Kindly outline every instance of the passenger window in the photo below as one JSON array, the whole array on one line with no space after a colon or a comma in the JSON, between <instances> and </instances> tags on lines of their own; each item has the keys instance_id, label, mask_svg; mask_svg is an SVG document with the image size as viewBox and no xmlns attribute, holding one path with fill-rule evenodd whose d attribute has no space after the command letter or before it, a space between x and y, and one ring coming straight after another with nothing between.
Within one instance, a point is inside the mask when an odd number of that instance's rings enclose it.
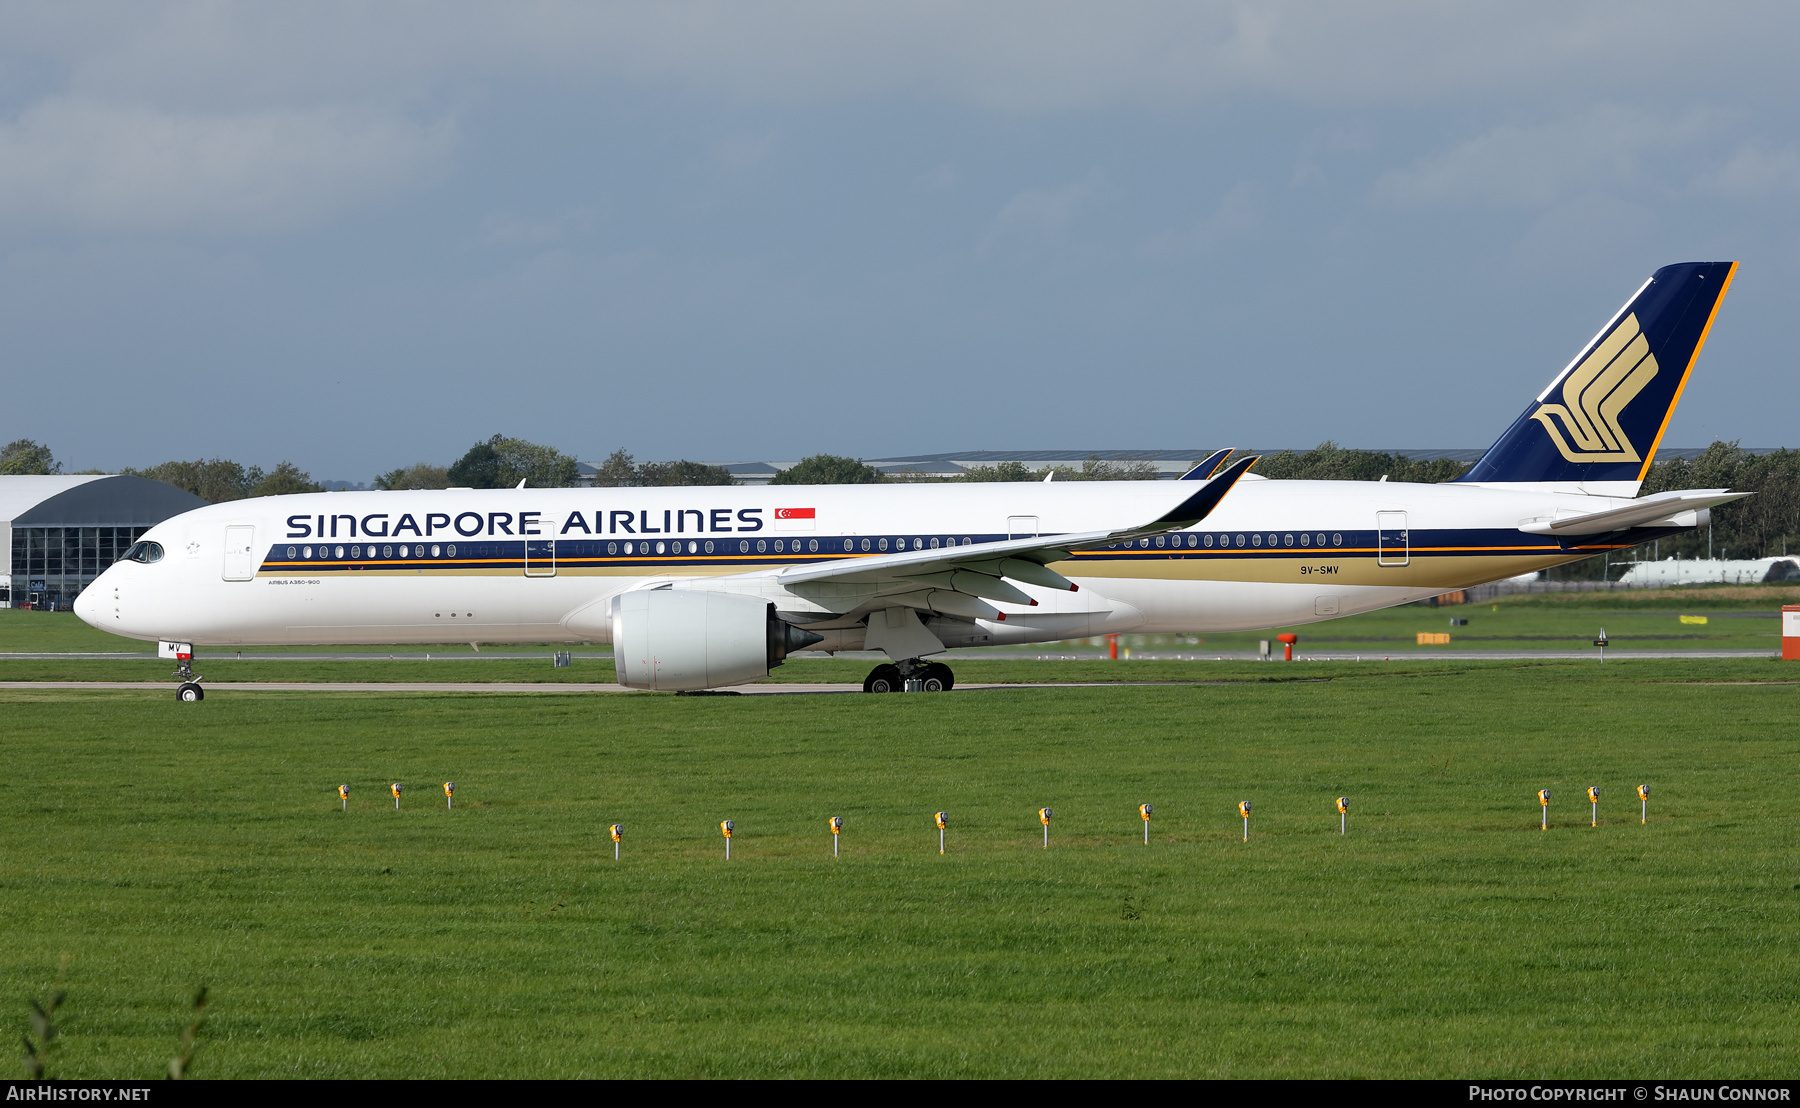
<instances>
[{"instance_id":1,"label":"passenger window","mask_svg":"<svg viewBox=\"0 0 1800 1108\"><path fill-rule=\"evenodd\" d=\"M940 548L940 540L934 536L930 541L930 549L936 549Z\"/></svg>"},{"instance_id":2,"label":"passenger window","mask_svg":"<svg viewBox=\"0 0 1800 1108\"><path fill-rule=\"evenodd\" d=\"M624 542L624 553L628 555L632 554L634 550L634 545L631 541Z\"/></svg>"},{"instance_id":3,"label":"passenger window","mask_svg":"<svg viewBox=\"0 0 1800 1108\"><path fill-rule=\"evenodd\" d=\"M1213 545L1213 537L1210 533L1204 536L1204 546L1210 549Z\"/></svg>"},{"instance_id":4,"label":"passenger window","mask_svg":"<svg viewBox=\"0 0 1800 1108\"><path fill-rule=\"evenodd\" d=\"M1245 545L1245 536L1241 534L1236 536L1236 546L1240 548Z\"/></svg>"},{"instance_id":5,"label":"passenger window","mask_svg":"<svg viewBox=\"0 0 1800 1108\"><path fill-rule=\"evenodd\" d=\"M361 550L360 546L354 545L350 549L350 556L354 559L361 559Z\"/></svg>"},{"instance_id":6,"label":"passenger window","mask_svg":"<svg viewBox=\"0 0 1800 1108\"><path fill-rule=\"evenodd\" d=\"M1316 545L1323 547L1326 541L1326 537L1323 533L1319 533L1316 537Z\"/></svg>"},{"instance_id":7,"label":"passenger window","mask_svg":"<svg viewBox=\"0 0 1800 1108\"><path fill-rule=\"evenodd\" d=\"M440 556L441 548L437 545L433 545L431 548L431 557L436 558Z\"/></svg>"},{"instance_id":8,"label":"passenger window","mask_svg":"<svg viewBox=\"0 0 1800 1108\"><path fill-rule=\"evenodd\" d=\"M815 539L808 541L808 548L809 552L817 552L818 548L818 541Z\"/></svg>"},{"instance_id":9,"label":"passenger window","mask_svg":"<svg viewBox=\"0 0 1800 1108\"><path fill-rule=\"evenodd\" d=\"M666 553L666 544L662 540L655 543L655 552L659 555Z\"/></svg>"},{"instance_id":10,"label":"passenger window","mask_svg":"<svg viewBox=\"0 0 1800 1108\"><path fill-rule=\"evenodd\" d=\"M404 545L399 548L399 556L404 559L409 557L410 555L409 547Z\"/></svg>"},{"instance_id":11,"label":"passenger window","mask_svg":"<svg viewBox=\"0 0 1800 1108\"><path fill-rule=\"evenodd\" d=\"M1292 534L1285 534L1283 545L1290 547L1294 545L1294 539Z\"/></svg>"},{"instance_id":12,"label":"passenger window","mask_svg":"<svg viewBox=\"0 0 1800 1108\"><path fill-rule=\"evenodd\" d=\"M740 540L740 553L748 553L750 548L748 540Z\"/></svg>"},{"instance_id":13,"label":"passenger window","mask_svg":"<svg viewBox=\"0 0 1800 1108\"><path fill-rule=\"evenodd\" d=\"M289 546L286 551L286 555L290 560L296 556L296 548Z\"/></svg>"},{"instance_id":14,"label":"passenger window","mask_svg":"<svg viewBox=\"0 0 1800 1108\"><path fill-rule=\"evenodd\" d=\"M783 540L775 540L775 551L778 553L783 552L784 548L784 544Z\"/></svg>"},{"instance_id":15,"label":"passenger window","mask_svg":"<svg viewBox=\"0 0 1800 1108\"><path fill-rule=\"evenodd\" d=\"M878 540L877 546L880 551L886 551L888 547L888 542L885 537Z\"/></svg>"},{"instance_id":16,"label":"passenger window","mask_svg":"<svg viewBox=\"0 0 1800 1108\"><path fill-rule=\"evenodd\" d=\"M757 540L757 552L762 553L766 552L766 540Z\"/></svg>"},{"instance_id":17,"label":"passenger window","mask_svg":"<svg viewBox=\"0 0 1800 1108\"><path fill-rule=\"evenodd\" d=\"M1335 546L1341 545L1341 533L1333 533L1332 538L1332 545Z\"/></svg>"},{"instance_id":18,"label":"passenger window","mask_svg":"<svg viewBox=\"0 0 1800 1108\"><path fill-rule=\"evenodd\" d=\"M871 543L869 539L865 538L861 540L861 548L865 553L871 549Z\"/></svg>"},{"instance_id":19,"label":"passenger window","mask_svg":"<svg viewBox=\"0 0 1800 1108\"><path fill-rule=\"evenodd\" d=\"M1158 548L1162 548L1166 546L1166 536L1158 535L1155 539L1155 544Z\"/></svg>"},{"instance_id":20,"label":"passenger window","mask_svg":"<svg viewBox=\"0 0 1800 1108\"><path fill-rule=\"evenodd\" d=\"M342 559L345 555L345 549L342 545L335 548L335 558Z\"/></svg>"},{"instance_id":21,"label":"passenger window","mask_svg":"<svg viewBox=\"0 0 1800 1108\"><path fill-rule=\"evenodd\" d=\"M1253 534L1251 538L1252 545L1259 548L1262 544L1262 536L1259 534Z\"/></svg>"},{"instance_id":22,"label":"passenger window","mask_svg":"<svg viewBox=\"0 0 1800 1108\"><path fill-rule=\"evenodd\" d=\"M455 557L457 553L457 549L455 545L449 545L447 548L447 555L450 557ZM609 553L610 551L610 543L609 545Z\"/></svg>"},{"instance_id":23,"label":"passenger window","mask_svg":"<svg viewBox=\"0 0 1800 1108\"><path fill-rule=\"evenodd\" d=\"M1308 546L1310 536L1303 532L1300 536L1300 545L1304 547Z\"/></svg>"}]
</instances>

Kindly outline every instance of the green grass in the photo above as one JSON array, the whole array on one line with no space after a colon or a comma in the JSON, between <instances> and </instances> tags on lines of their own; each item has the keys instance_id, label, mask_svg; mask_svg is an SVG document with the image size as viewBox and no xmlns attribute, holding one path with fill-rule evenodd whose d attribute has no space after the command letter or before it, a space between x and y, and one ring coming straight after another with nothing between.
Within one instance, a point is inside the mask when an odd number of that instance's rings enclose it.
<instances>
[{"instance_id":1,"label":"green grass","mask_svg":"<svg viewBox=\"0 0 1800 1108\"><path fill-rule=\"evenodd\" d=\"M6 773L0 781L0 1000L23 1031L27 998L46 996L66 955L64 1034L50 1064L56 1076L152 1077L164 1071L197 984L212 990L195 1076L1617 1076L1781 1076L1800 1063L1793 1011L1800 1000L1800 743L1792 731L1800 685L1680 683L1787 677L1778 662L1411 663L1228 668L1335 679L1153 688L1008 690L927 697L452 696L217 692L200 706L145 692L0 691ZM950 855L938 856L930 812L951 812ZM1582 787L1603 785L1602 826L1590 829ZM1152 847L1141 846L1136 804L1157 804ZM1552 832L1537 831L1539 787L1555 789ZM845 817L844 858L829 858L829 815ZM1338 837L1331 800L1352 797L1351 835ZM1633 785L1654 784L1650 824L1639 825ZM603 828L626 825L625 860L614 864ZM719 819L737 821L733 861L723 861ZM1256 802L1250 843L1234 813L1241 798ZM397 814L382 787L397 778L410 786ZM1056 809L1047 853L1033 811ZM458 781L457 810L445 812L440 782ZM338 811L338 783L353 784L351 811Z\"/></svg>"}]
</instances>

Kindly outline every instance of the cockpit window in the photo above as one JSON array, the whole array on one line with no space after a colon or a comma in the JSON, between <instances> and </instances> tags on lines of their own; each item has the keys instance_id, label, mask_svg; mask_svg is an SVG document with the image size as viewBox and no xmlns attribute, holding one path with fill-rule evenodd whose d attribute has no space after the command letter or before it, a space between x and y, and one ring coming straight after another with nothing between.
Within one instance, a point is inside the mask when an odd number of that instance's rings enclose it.
<instances>
[{"instance_id":1,"label":"cockpit window","mask_svg":"<svg viewBox=\"0 0 1800 1108\"><path fill-rule=\"evenodd\" d=\"M154 563L160 561L164 555L163 549L159 543L139 541L128 548L119 560L129 560L144 563Z\"/></svg>"}]
</instances>

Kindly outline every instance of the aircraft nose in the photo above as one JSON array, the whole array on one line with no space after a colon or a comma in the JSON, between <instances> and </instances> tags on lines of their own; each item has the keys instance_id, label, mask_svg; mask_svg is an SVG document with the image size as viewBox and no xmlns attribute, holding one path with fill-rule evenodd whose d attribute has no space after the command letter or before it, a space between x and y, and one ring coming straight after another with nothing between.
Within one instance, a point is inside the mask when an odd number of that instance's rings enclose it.
<instances>
[{"instance_id":1,"label":"aircraft nose","mask_svg":"<svg viewBox=\"0 0 1800 1108\"><path fill-rule=\"evenodd\" d=\"M102 598L103 583L101 578L97 578L90 586L76 597L73 608L78 617L91 626L103 629Z\"/></svg>"}]
</instances>

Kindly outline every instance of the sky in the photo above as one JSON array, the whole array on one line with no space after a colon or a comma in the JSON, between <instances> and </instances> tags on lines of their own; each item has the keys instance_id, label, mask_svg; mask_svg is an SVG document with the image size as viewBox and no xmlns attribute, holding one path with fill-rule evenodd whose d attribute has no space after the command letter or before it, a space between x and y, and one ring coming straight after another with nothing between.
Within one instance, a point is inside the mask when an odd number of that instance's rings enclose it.
<instances>
[{"instance_id":1,"label":"sky","mask_svg":"<svg viewBox=\"0 0 1800 1108\"><path fill-rule=\"evenodd\" d=\"M868 457L982 449L1103 449L1237 446L1476 447L1488 445L1658 265L1736 259L1742 267L1664 443L1796 446L1794 347L1783 337L1800 309L1800 7L1791 4L1331 2L777 2L206 3L0 5L0 439L44 440L70 469L219 456L354 482L420 460L446 463L495 432L546 443L589 461L623 446L641 459L785 460L820 451Z\"/></svg>"}]
</instances>

